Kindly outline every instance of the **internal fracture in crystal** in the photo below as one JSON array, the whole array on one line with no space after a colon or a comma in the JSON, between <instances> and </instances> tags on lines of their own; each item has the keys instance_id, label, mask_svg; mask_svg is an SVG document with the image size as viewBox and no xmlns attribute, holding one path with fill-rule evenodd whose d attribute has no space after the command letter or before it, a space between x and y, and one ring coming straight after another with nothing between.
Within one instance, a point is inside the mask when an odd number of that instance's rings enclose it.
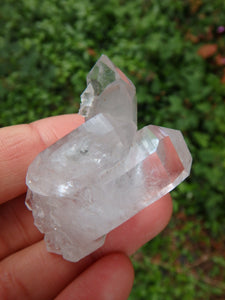
<instances>
[{"instance_id":1,"label":"internal fracture in crystal","mask_svg":"<svg viewBox=\"0 0 225 300\"><path fill-rule=\"evenodd\" d=\"M91 253L103 245L107 234L112 230L173 189L190 174L192 158L180 131L151 125L145 127L138 131L136 125L137 111L135 87L132 82L103 54L87 76L87 87L81 96L81 104L79 113L85 117L86 122L76 129L39 154L29 166L26 181L28 188L26 203L27 207L32 211L35 225L44 235L48 251L63 255L65 259L75 262Z\"/></svg>"}]
</instances>

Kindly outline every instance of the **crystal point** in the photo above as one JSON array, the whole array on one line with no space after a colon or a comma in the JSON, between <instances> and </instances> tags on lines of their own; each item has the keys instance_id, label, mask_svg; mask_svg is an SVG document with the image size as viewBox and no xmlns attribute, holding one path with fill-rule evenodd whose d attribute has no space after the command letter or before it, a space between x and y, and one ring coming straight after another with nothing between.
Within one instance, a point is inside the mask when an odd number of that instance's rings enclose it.
<instances>
[{"instance_id":1,"label":"crystal point","mask_svg":"<svg viewBox=\"0 0 225 300\"><path fill-rule=\"evenodd\" d=\"M137 114L136 91L135 87L131 81L117 68L114 66L107 56L102 55L95 65L89 73L87 77L87 87L81 96L81 104L79 113L85 117L86 121L99 113L108 113L116 119L123 119L132 120L137 124Z\"/></svg>"},{"instance_id":2,"label":"crystal point","mask_svg":"<svg viewBox=\"0 0 225 300\"><path fill-rule=\"evenodd\" d=\"M81 96L81 104L79 113L85 116L86 122L76 129L39 154L29 166L26 179L26 183L28 187L26 202L28 209L32 210L35 224L43 234L48 251L63 255L64 258L70 261L78 261L103 245L107 234L112 230L170 191L189 175L192 159L183 137L180 131L151 125L145 127L138 131L136 126L137 110L136 103L135 88L131 81L103 54L87 76L87 87Z\"/></svg>"}]
</instances>

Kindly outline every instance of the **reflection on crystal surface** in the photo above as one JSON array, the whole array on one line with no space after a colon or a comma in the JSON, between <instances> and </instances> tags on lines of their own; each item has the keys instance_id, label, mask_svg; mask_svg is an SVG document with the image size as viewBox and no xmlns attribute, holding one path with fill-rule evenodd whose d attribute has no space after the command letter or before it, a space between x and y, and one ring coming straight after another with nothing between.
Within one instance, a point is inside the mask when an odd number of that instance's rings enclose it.
<instances>
[{"instance_id":1,"label":"reflection on crystal surface","mask_svg":"<svg viewBox=\"0 0 225 300\"><path fill-rule=\"evenodd\" d=\"M103 54L87 76L87 87L81 96L80 114L85 116L86 122L78 128L39 154L29 167L26 180L28 191L25 205L33 212L35 226L44 234L48 251L63 255L66 260L77 261L99 248L104 244L106 234L170 191L189 175L192 158L180 131L151 125L137 131L136 124L137 111L136 104L135 88L131 81Z\"/></svg>"}]
</instances>

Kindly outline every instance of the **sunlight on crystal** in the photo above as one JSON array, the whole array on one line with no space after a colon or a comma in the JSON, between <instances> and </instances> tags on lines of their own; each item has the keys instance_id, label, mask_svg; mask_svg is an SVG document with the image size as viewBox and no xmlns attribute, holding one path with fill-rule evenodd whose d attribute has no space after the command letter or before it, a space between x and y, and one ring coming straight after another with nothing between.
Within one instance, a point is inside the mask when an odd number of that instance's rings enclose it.
<instances>
[{"instance_id":1,"label":"sunlight on crystal","mask_svg":"<svg viewBox=\"0 0 225 300\"><path fill-rule=\"evenodd\" d=\"M69 189L69 188L73 187L73 186L72 182L67 182L66 184L62 184L58 185L57 189L60 196L63 196Z\"/></svg>"}]
</instances>

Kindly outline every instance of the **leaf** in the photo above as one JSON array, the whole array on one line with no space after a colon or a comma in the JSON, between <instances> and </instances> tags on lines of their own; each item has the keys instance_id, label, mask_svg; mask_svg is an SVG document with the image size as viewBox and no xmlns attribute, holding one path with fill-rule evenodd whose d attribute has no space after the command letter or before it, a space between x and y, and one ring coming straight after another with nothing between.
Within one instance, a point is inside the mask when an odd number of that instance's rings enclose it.
<instances>
[{"instance_id":1,"label":"leaf","mask_svg":"<svg viewBox=\"0 0 225 300\"><path fill-rule=\"evenodd\" d=\"M95 50L91 48L88 48L87 50L89 55L95 57L97 56L97 54Z\"/></svg>"},{"instance_id":2,"label":"leaf","mask_svg":"<svg viewBox=\"0 0 225 300\"><path fill-rule=\"evenodd\" d=\"M216 53L218 46L215 44L208 44L201 46L198 50L198 55L205 59L206 59L212 56Z\"/></svg>"},{"instance_id":3,"label":"leaf","mask_svg":"<svg viewBox=\"0 0 225 300\"><path fill-rule=\"evenodd\" d=\"M192 14L194 14L199 10L202 5L202 1L200 0L189 0L190 9Z\"/></svg>"},{"instance_id":4,"label":"leaf","mask_svg":"<svg viewBox=\"0 0 225 300\"><path fill-rule=\"evenodd\" d=\"M217 54L219 55L216 55L215 60L216 65L221 66L225 65L225 56L224 58L221 54Z\"/></svg>"},{"instance_id":5,"label":"leaf","mask_svg":"<svg viewBox=\"0 0 225 300\"><path fill-rule=\"evenodd\" d=\"M199 37L193 34L189 31L188 31L185 37L186 37L187 40L189 40L194 44L198 43L199 41Z\"/></svg>"},{"instance_id":6,"label":"leaf","mask_svg":"<svg viewBox=\"0 0 225 300\"><path fill-rule=\"evenodd\" d=\"M221 83L225 84L225 73L221 79Z\"/></svg>"}]
</instances>

